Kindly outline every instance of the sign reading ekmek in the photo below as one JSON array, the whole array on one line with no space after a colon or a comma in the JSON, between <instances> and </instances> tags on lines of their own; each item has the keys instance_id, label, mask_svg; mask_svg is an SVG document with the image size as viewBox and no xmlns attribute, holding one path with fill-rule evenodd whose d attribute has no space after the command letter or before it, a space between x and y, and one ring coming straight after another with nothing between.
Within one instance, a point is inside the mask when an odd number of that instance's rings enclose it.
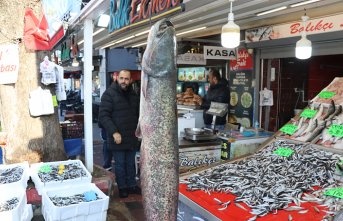
<instances>
[{"instance_id":1,"label":"sign reading ekmek","mask_svg":"<svg viewBox=\"0 0 343 221\"><path fill-rule=\"evenodd\" d=\"M110 0L110 21L108 29L110 33L114 31L139 21L147 19L178 6L182 3L182 0Z\"/></svg>"},{"instance_id":2,"label":"sign reading ekmek","mask_svg":"<svg viewBox=\"0 0 343 221\"><path fill-rule=\"evenodd\" d=\"M237 55L236 49L229 49L221 47L211 46L204 46L204 57L205 59L209 59L228 60L235 60L236 58L236 53Z\"/></svg>"}]
</instances>

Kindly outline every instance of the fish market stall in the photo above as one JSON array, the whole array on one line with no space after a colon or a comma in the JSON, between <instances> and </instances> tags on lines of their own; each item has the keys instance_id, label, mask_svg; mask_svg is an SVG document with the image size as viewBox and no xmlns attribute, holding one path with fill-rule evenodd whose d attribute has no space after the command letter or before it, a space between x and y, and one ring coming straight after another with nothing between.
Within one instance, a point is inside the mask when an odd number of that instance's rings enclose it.
<instances>
[{"instance_id":1,"label":"fish market stall","mask_svg":"<svg viewBox=\"0 0 343 221\"><path fill-rule=\"evenodd\" d=\"M222 141L211 131L198 128L186 128L184 133L182 133L182 137L179 137L179 158L180 174L197 168L211 165L220 161L221 155Z\"/></svg>"},{"instance_id":2,"label":"fish market stall","mask_svg":"<svg viewBox=\"0 0 343 221\"><path fill-rule=\"evenodd\" d=\"M342 155L318 149L309 144L276 138L256 153L247 157L224 163L186 175L181 178L179 189L179 220L193 220L188 217L198 220L225 220L229 221L278 220L306 220L317 221L333 217L343 208L342 191L343 184L336 177L342 175L340 171L336 171L336 166L343 159Z\"/></svg>"},{"instance_id":3,"label":"fish market stall","mask_svg":"<svg viewBox=\"0 0 343 221\"><path fill-rule=\"evenodd\" d=\"M307 108L293 118L286 124L271 138L267 139L255 153L202 169L194 171L181 177L179 188L179 220L190 220L194 218L200 220L251 221L307 220L311 221L330 220L343 220L343 120L342 101L343 89L339 85L343 84L343 78L337 78L311 101ZM229 140L233 133L229 134L219 134L220 138Z\"/></svg>"},{"instance_id":4,"label":"fish market stall","mask_svg":"<svg viewBox=\"0 0 343 221\"><path fill-rule=\"evenodd\" d=\"M266 142L273 134L273 133L261 129L257 130L247 130L243 132L235 131L230 130L222 131L217 135L223 142L222 154L221 159L226 160L230 159L234 159L249 154L254 153L262 143Z\"/></svg>"}]
</instances>

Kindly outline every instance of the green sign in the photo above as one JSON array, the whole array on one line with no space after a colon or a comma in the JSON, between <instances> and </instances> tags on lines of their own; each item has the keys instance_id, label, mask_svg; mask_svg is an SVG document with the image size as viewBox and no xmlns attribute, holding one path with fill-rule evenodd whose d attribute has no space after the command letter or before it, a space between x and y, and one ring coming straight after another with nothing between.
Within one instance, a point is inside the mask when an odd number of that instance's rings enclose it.
<instances>
[{"instance_id":1,"label":"green sign","mask_svg":"<svg viewBox=\"0 0 343 221\"><path fill-rule=\"evenodd\" d=\"M298 129L296 125L288 124L284 125L281 129L280 127L280 131L282 131L284 133L291 135L293 135L297 129Z\"/></svg>"},{"instance_id":2,"label":"green sign","mask_svg":"<svg viewBox=\"0 0 343 221\"><path fill-rule=\"evenodd\" d=\"M328 189L330 190L325 191L324 195L331 196L338 198L342 198L343 200L343 188L341 187L337 187L339 188Z\"/></svg>"},{"instance_id":3,"label":"green sign","mask_svg":"<svg viewBox=\"0 0 343 221\"><path fill-rule=\"evenodd\" d=\"M289 148L279 147L278 149L273 152L273 153L278 155L280 156L287 157L291 156L294 152L295 151Z\"/></svg>"},{"instance_id":4,"label":"green sign","mask_svg":"<svg viewBox=\"0 0 343 221\"><path fill-rule=\"evenodd\" d=\"M49 165L42 165L39 170L39 172L44 173L50 173L51 171L51 166Z\"/></svg>"},{"instance_id":5,"label":"green sign","mask_svg":"<svg viewBox=\"0 0 343 221\"><path fill-rule=\"evenodd\" d=\"M333 97L336 93L334 92L325 91L321 91L319 94L319 98L329 99Z\"/></svg>"},{"instance_id":6,"label":"green sign","mask_svg":"<svg viewBox=\"0 0 343 221\"><path fill-rule=\"evenodd\" d=\"M300 117L308 118L310 119L314 117L317 113L318 111L316 110L306 109L301 113Z\"/></svg>"},{"instance_id":7,"label":"green sign","mask_svg":"<svg viewBox=\"0 0 343 221\"><path fill-rule=\"evenodd\" d=\"M343 137L343 125L340 125L335 124L331 125L328 131L331 136L339 137Z\"/></svg>"}]
</instances>

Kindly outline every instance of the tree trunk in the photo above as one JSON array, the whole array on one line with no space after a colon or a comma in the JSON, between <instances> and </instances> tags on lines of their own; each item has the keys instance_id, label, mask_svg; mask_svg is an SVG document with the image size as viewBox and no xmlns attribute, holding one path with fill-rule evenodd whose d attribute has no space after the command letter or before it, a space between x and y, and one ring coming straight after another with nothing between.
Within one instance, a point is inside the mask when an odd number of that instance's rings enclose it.
<instances>
[{"instance_id":1,"label":"tree trunk","mask_svg":"<svg viewBox=\"0 0 343 221\"><path fill-rule=\"evenodd\" d=\"M53 95L55 85L51 85L44 87L40 82L41 75L39 72L39 66L47 52L28 51L22 41L19 45L19 68L18 81L14 84L0 85L0 117L2 130L7 132L7 144L3 151L5 163L11 163L27 161L31 163L43 161L54 161L66 159L61 132L58 119L57 108L54 109L56 114L38 117L31 117L29 111L29 93L34 90L39 86L50 89ZM38 0L0 0L0 21L1 27L0 40L0 44L11 44L8 39L17 38L23 38L25 8L31 7L39 20L42 16L41 2Z\"/></svg>"}]
</instances>

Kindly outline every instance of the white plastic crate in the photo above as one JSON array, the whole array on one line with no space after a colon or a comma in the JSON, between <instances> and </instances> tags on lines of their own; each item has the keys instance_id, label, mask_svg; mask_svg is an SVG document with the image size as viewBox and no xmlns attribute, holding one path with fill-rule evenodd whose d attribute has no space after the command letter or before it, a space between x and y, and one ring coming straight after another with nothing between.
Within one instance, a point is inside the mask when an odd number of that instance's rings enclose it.
<instances>
[{"instance_id":1,"label":"white plastic crate","mask_svg":"<svg viewBox=\"0 0 343 221\"><path fill-rule=\"evenodd\" d=\"M106 221L108 205L109 205L109 197L102 192L94 183L88 183L90 184L85 184L69 186L65 186L59 189L54 189L44 190L42 194L42 213L44 217L45 221ZM78 194L82 194L89 191L93 191L97 194L100 199L93 201L70 205L62 207L55 206L49 197L57 196L60 197L72 196Z\"/></svg>"},{"instance_id":2,"label":"white plastic crate","mask_svg":"<svg viewBox=\"0 0 343 221\"><path fill-rule=\"evenodd\" d=\"M61 188L61 185L78 184L84 184L91 183L92 177L91 175L83 164L82 161L78 160L68 160L66 161L60 161L41 163L31 164L30 169L31 178L35 185L35 187L39 195L42 195L42 190L45 189L57 188ZM52 181L43 183L40 178L39 179L38 173L42 165L48 165L57 166L62 164L66 165L71 163L78 163L82 169L86 174L86 176L73 179L69 179L61 181Z\"/></svg>"},{"instance_id":3,"label":"white plastic crate","mask_svg":"<svg viewBox=\"0 0 343 221\"><path fill-rule=\"evenodd\" d=\"M24 211L23 216L22 216L20 221L31 221L33 217L33 212L32 205L30 204L26 204L25 207Z\"/></svg>"},{"instance_id":4,"label":"white plastic crate","mask_svg":"<svg viewBox=\"0 0 343 221\"><path fill-rule=\"evenodd\" d=\"M7 189L6 191L2 190L0 196L0 203L4 203L4 202L13 198L13 197L17 197L19 201L18 205L13 209L12 210L0 212L0 220L3 221L20 221L18 220L25 221L21 219L23 214L25 213L26 206L27 201L26 194L25 190L21 189Z\"/></svg>"},{"instance_id":5,"label":"white plastic crate","mask_svg":"<svg viewBox=\"0 0 343 221\"><path fill-rule=\"evenodd\" d=\"M29 166L28 162L22 162L24 163L10 164L4 165L0 165L0 170L3 171L1 170L11 169L18 166L22 168L23 168L23 173L20 179L16 182L9 183L5 184L1 184L0 182L0 191L2 192L7 190L8 189L26 189L27 187L27 183L29 179Z\"/></svg>"}]
</instances>

